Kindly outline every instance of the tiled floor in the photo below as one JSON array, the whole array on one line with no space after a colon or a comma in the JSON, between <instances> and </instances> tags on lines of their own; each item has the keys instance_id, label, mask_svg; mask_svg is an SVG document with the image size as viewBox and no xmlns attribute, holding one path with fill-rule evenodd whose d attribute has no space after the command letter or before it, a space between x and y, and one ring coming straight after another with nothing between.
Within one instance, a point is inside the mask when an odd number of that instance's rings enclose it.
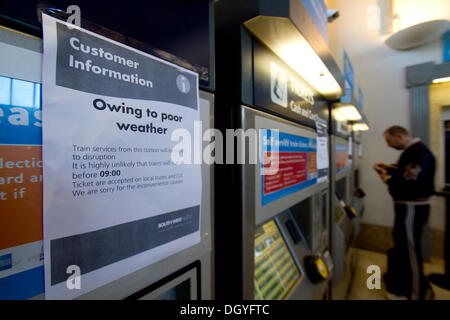
<instances>
[{"instance_id":1,"label":"tiled floor","mask_svg":"<svg viewBox=\"0 0 450 320\"><path fill-rule=\"evenodd\" d=\"M349 299L354 300L386 300L385 291L385 286L383 281L381 281L381 289L377 290L378 289L369 290L367 287L367 280L370 275L366 273L367 267L371 265L378 265L381 270L381 274L385 273L387 268L386 262L386 255L380 253L359 249L353 249L356 251L358 258L358 262L353 281L351 290L349 295ZM443 273L444 269L444 260L432 258L431 263L424 263L424 270L426 275L433 273ZM432 286L436 300L450 300L450 291L443 289L432 284Z\"/></svg>"}]
</instances>

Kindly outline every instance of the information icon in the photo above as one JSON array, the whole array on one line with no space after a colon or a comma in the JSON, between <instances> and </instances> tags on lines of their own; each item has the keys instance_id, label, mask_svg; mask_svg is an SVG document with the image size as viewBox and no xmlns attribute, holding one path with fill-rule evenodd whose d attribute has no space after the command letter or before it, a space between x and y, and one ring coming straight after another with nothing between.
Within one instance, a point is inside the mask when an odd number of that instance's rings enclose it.
<instances>
[{"instance_id":1,"label":"information icon","mask_svg":"<svg viewBox=\"0 0 450 320\"><path fill-rule=\"evenodd\" d=\"M183 93L187 94L190 90L190 83L186 76L179 74L176 79L177 88Z\"/></svg>"}]
</instances>

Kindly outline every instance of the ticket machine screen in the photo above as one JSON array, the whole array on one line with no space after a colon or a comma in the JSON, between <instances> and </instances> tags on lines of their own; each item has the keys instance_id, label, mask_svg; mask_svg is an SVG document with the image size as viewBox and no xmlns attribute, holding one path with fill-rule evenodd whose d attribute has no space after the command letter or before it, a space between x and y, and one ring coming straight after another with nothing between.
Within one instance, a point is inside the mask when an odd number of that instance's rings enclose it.
<instances>
[{"instance_id":1,"label":"ticket machine screen","mask_svg":"<svg viewBox=\"0 0 450 320\"><path fill-rule=\"evenodd\" d=\"M293 287L300 277L301 274L291 255L291 254L274 220L273 219L255 230L255 299L262 300L272 300L283 299Z\"/></svg>"}]
</instances>

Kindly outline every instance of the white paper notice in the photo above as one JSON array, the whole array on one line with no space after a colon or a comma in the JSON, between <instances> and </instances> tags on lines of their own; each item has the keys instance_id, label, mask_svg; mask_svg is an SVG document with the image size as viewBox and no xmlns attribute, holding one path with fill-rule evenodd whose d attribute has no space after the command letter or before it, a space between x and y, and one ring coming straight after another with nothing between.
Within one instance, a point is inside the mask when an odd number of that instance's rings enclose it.
<instances>
[{"instance_id":1,"label":"white paper notice","mask_svg":"<svg viewBox=\"0 0 450 320\"><path fill-rule=\"evenodd\" d=\"M328 146L328 141L327 126L324 124L316 122L317 134L317 161L318 177L317 182L320 183L328 180L328 176L329 167Z\"/></svg>"},{"instance_id":2,"label":"white paper notice","mask_svg":"<svg viewBox=\"0 0 450 320\"><path fill-rule=\"evenodd\" d=\"M353 158L353 146L352 139L351 135L348 139L348 157L349 165L352 166Z\"/></svg>"},{"instance_id":3,"label":"white paper notice","mask_svg":"<svg viewBox=\"0 0 450 320\"><path fill-rule=\"evenodd\" d=\"M47 299L70 299L92 290L160 260L200 242L201 164L176 164L171 161L172 150L179 145L182 138L192 146L194 137L194 122L199 119L198 75L192 72L111 40L79 28L67 28L67 24L43 14L44 42L43 83L44 238L45 294ZM185 134L172 141L171 137L176 129L182 129ZM191 155L186 148L184 156Z\"/></svg>"},{"instance_id":4,"label":"white paper notice","mask_svg":"<svg viewBox=\"0 0 450 320\"><path fill-rule=\"evenodd\" d=\"M352 137L347 138L349 139L348 142L348 153L350 157L352 154L353 145L352 142Z\"/></svg>"}]
</instances>

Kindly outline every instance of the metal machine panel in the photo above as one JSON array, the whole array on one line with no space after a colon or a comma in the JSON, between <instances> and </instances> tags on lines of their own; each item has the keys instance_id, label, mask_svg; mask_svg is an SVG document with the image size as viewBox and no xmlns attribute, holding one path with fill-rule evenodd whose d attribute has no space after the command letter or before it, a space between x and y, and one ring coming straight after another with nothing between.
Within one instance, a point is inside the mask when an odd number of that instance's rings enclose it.
<instances>
[{"instance_id":1,"label":"metal machine panel","mask_svg":"<svg viewBox=\"0 0 450 320\"><path fill-rule=\"evenodd\" d=\"M341 177L337 178L336 179L336 193L343 199L346 204L351 205L351 200L352 198L350 193L351 175L350 176L351 171L341 175Z\"/></svg>"},{"instance_id":2,"label":"metal machine panel","mask_svg":"<svg viewBox=\"0 0 450 320\"><path fill-rule=\"evenodd\" d=\"M360 166L361 158L361 147L362 147L361 143L354 141L353 144L352 161L353 159L353 168L357 168Z\"/></svg>"},{"instance_id":3,"label":"metal machine panel","mask_svg":"<svg viewBox=\"0 0 450 320\"><path fill-rule=\"evenodd\" d=\"M353 153L352 172L351 193L353 197L351 205L354 207L358 215L354 220L354 233L355 237L359 234L362 216L365 210L364 201L365 194L361 187L360 179L361 165L361 151L362 153L361 137L360 132L353 132L356 138L353 144Z\"/></svg>"},{"instance_id":4,"label":"metal machine panel","mask_svg":"<svg viewBox=\"0 0 450 320\"><path fill-rule=\"evenodd\" d=\"M332 240L333 244L333 248L332 252L334 263L334 276L332 280L333 284L337 284L343 279L344 275L344 264L346 248L345 243L345 235L343 231L342 231L337 224L333 224Z\"/></svg>"},{"instance_id":5,"label":"metal machine panel","mask_svg":"<svg viewBox=\"0 0 450 320\"><path fill-rule=\"evenodd\" d=\"M313 253L322 253L328 246L328 222L329 218L328 201L328 189L323 189L320 193L316 193L312 196L298 203L291 208L292 214L304 237L308 246Z\"/></svg>"},{"instance_id":6,"label":"metal machine panel","mask_svg":"<svg viewBox=\"0 0 450 320\"><path fill-rule=\"evenodd\" d=\"M197 283L201 280L197 278L197 276L199 270L194 268L193 268L188 271L163 284L162 285L138 298L138 300L195 300L199 299L199 293L200 288L197 288Z\"/></svg>"},{"instance_id":7,"label":"metal machine panel","mask_svg":"<svg viewBox=\"0 0 450 320\"><path fill-rule=\"evenodd\" d=\"M353 266L349 261L353 259L351 246L354 238L354 219L350 220L344 209L340 204L337 198L335 196L334 205L334 217L332 225L332 248L331 252L334 264L334 276L332 280L333 287L332 290L332 299L346 299L348 291L351 282L350 280L353 275Z\"/></svg>"},{"instance_id":8,"label":"metal machine panel","mask_svg":"<svg viewBox=\"0 0 450 320\"><path fill-rule=\"evenodd\" d=\"M353 261L355 257L352 247L352 243L355 237L359 215L354 216L353 205L354 198L353 194L354 172L353 168L354 164L349 154L354 154L353 150L349 150L349 136L342 131L336 130L330 135L332 159L333 163L329 165L333 167L330 188L332 193L331 202L333 214L331 218L331 253L335 267L334 274L332 281L331 299L346 299L350 288L352 279L354 272L354 265ZM343 203L338 200L337 195ZM354 143L351 147L354 148Z\"/></svg>"},{"instance_id":9,"label":"metal machine panel","mask_svg":"<svg viewBox=\"0 0 450 320\"><path fill-rule=\"evenodd\" d=\"M333 281L333 286L331 298L334 300L348 300L351 292L355 274L354 271L358 263L358 255L354 248L350 248L345 255L341 268L342 273L341 274L340 281L335 283Z\"/></svg>"},{"instance_id":10,"label":"metal machine panel","mask_svg":"<svg viewBox=\"0 0 450 320\"><path fill-rule=\"evenodd\" d=\"M198 300L201 295L201 288L199 287L200 281L200 273L201 265L199 261L197 261L160 280L141 290L126 298L126 300Z\"/></svg>"},{"instance_id":11,"label":"metal machine panel","mask_svg":"<svg viewBox=\"0 0 450 320\"><path fill-rule=\"evenodd\" d=\"M328 226L327 222L323 222L322 218L328 221L328 211L327 200L321 205L322 196L328 198L328 183L314 184L288 194L264 204L262 200L263 182L261 175L261 165L243 165L242 169L243 197L243 212L245 212L246 230L259 230L266 222L275 220L287 247L291 250L293 258L300 270L304 270L303 260L305 256L316 253L321 254L321 249L327 246L320 241L328 237L313 231L311 232L314 250L312 251L292 213L293 206L308 198L311 204L303 214L313 217L309 225L303 228L308 230L319 228L324 231L321 225ZM292 122L275 117L271 115L242 106L241 111L242 126L244 130L251 129L277 129L281 132L292 135L315 139L316 135L315 131ZM322 297L327 287L326 281L315 284L306 277L300 277L290 291L284 295L284 299L313 299ZM292 228L294 228L301 239L294 239L292 235ZM247 263L245 268L253 270L252 263ZM254 270L258 269L258 261L254 261Z\"/></svg>"},{"instance_id":12,"label":"metal machine panel","mask_svg":"<svg viewBox=\"0 0 450 320\"><path fill-rule=\"evenodd\" d=\"M303 189L289 194L282 198L264 205L262 205L262 196L260 190L262 190L261 168L258 166L254 166L253 171L253 176L250 181L254 181L255 197L254 196L255 220L255 224L259 224L269 219L275 215L289 208L303 199L311 196L319 190L327 186L327 183L315 184ZM289 121L274 117L264 113L243 107L242 110L246 125L244 129L250 128L261 129L277 129L281 132L303 137L314 139L316 138L316 132L312 129L300 126Z\"/></svg>"},{"instance_id":13,"label":"metal machine panel","mask_svg":"<svg viewBox=\"0 0 450 320\"><path fill-rule=\"evenodd\" d=\"M334 146L335 150L335 161L337 177L339 178L340 176L339 174L343 172L347 171L351 169L351 163L349 157L349 141L340 137L335 137L335 142Z\"/></svg>"},{"instance_id":14,"label":"metal machine panel","mask_svg":"<svg viewBox=\"0 0 450 320\"><path fill-rule=\"evenodd\" d=\"M335 159L334 164L335 168L334 172L334 178L335 190L344 201L347 205L351 205L353 201L353 189L352 185L353 177L352 162L349 155L349 140L337 136L333 136L334 143L332 145L334 154L332 159Z\"/></svg>"},{"instance_id":15,"label":"metal machine panel","mask_svg":"<svg viewBox=\"0 0 450 320\"><path fill-rule=\"evenodd\" d=\"M232 129L278 131L293 140L299 138L315 140L317 123L328 124L329 114L328 101L312 89L295 71L275 54L274 45L290 39L287 34L274 32L275 26L280 18L287 22L288 28L298 39L305 38L339 84L343 87L343 79L325 44L320 37L309 15L300 1L287 1L276 2L253 0L244 3L237 1L217 2L215 6L216 13L217 61L217 95L219 116L216 123L221 130ZM254 298L254 237L255 229L267 222L273 220L277 221L281 234L286 233L285 239L288 247L291 246L295 259L301 260L312 252L305 240L298 241L299 236L291 237L288 231L296 229L301 232L288 209L305 199L316 196L329 187L329 182L305 184L296 180L292 185L274 182L275 188L267 188L268 184L264 174L265 167L253 164L244 164L228 169L217 165L217 174L228 181L223 181L224 187L220 191L224 196L218 197L222 204L218 207L217 220L237 234L230 242L233 246L233 257L227 267L236 279L236 285L218 280L218 285L225 290L229 288L238 298L249 299ZM327 287L327 283L314 284L305 278L287 299L310 299L324 296L320 288ZM249 154L249 147L244 143L246 138L238 138L242 144L236 150ZM227 260L221 257L216 259L216 267L219 272L227 272L219 266ZM229 243L221 243L223 235L216 240L221 250L226 250ZM321 209L316 202L312 210L314 214L322 216ZM222 218L230 209L235 215L226 219ZM261 138L270 138L268 134L261 134ZM271 153L273 149L267 149L262 152ZM303 36L298 38L298 30ZM297 187L288 189L287 185Z\"/></svg>"},{"instance_id":16,"label":"metal machine panel","mask_svg":"<svg viewBox=\"0 0 450 320\"><path fill-rule=\"evenodd\" d=\"M322 281L314 284L306 273L305 257L310 256L312 253L298 224L296 222L292 210L288 209L283 212L276 217L276 220L288 245L292 250L294 257L305 276L299 280L297 287L295 287L287 298L293 300L302 300L321 299L327 288L327 281ZM292 231L289 230L289 226L290 222L294 222L294 225L301 238L296 244L292 236ZM327 261L327 265L329 272L328 280L333 276L333 266L331 261ZM326 260L325 253L322 257Z\"/></svg>"}]
</instances>

